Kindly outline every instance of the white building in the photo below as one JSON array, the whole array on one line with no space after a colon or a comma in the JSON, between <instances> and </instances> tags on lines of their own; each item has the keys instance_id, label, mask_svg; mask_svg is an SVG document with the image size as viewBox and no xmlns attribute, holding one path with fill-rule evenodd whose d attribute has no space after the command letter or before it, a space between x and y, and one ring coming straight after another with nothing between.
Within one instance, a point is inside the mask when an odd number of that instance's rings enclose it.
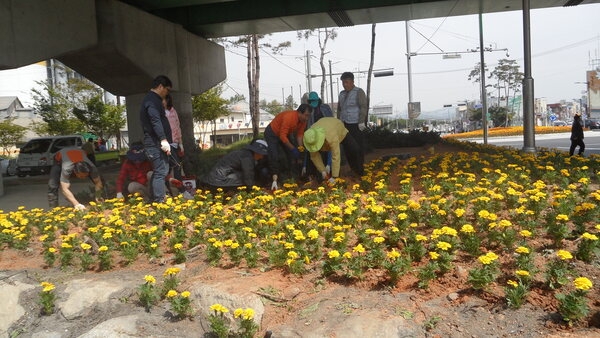
<instances>
[{"instance_id":1,"label":"white building","mask_svg":"<svg viewBox=\"0 0 600 338\"><path fill-rule=\"evenodd\" d=\"M24 143L31 138L39 136L34 132L32 130L32 124L42 122L41 118L34 114L33 109L24 107L18 97L14 96L0 96L0 121L10 120L14 124L27 128L27 129L21 143ZM17 148L13 148L10 153L17 152Z\"/></svg>"},{"instance_id":2,"label":"white building","mask_svg":"<svg viewBox=\"0 0 600 338\"><path fill-rule=\"evenodd\" d=\"M249 105L246 101L241 101L228 106L230 114L226 116L222 116L213 121L207 121L203 123L196 123L194 127L194 133L196 138L203 148L209 148L216 143L218 145L227 145L247 137L252 137L252 126L251 117L249 111ZM260 121L259 129L262 133L266 127L272 120L275 117L266 111L261 109L260 112Z\"/></svg>"}]
</instances>

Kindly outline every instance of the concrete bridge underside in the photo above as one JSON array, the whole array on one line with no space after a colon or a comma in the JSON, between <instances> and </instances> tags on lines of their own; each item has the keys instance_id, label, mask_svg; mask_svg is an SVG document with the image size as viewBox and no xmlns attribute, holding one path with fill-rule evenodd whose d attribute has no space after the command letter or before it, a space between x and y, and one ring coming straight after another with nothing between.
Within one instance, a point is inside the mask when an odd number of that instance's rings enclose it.
<instances>
[{"instance_id":1,"label":"concrete bridge underside","mask_svg":"<svg viewBox=\"0 0 600 338\"><path fill-rule=\"evenodd\" d=\"M113 94L126 97L130 141L140 140L142 135L139 120L140 101L150 88L152 79L159 74L167 75L173 82L173 95L175 107L180 115L184 144L187 149L193 149L194 143L192 118L191 95L202 93L225 79L226 71L223 47L189 32L178 25L116 0L0 0L0 69L10 69L52 58L57 59Z\"/></svg>"}]
</instances>

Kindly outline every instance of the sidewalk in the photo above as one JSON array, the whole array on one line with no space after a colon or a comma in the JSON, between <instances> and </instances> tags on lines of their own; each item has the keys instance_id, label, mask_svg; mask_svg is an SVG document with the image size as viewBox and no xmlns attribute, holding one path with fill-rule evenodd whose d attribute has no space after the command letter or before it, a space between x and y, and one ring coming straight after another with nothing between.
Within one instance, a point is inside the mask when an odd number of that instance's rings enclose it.
<instances>
[{"instance_id":1,"label":"sidewalk","mask_svg":"<svg viewBox=\"0 0 600 338\"><path fill-rule=\"evenodd\" d=\"M14 211L20 206L24 206L27 209L39 208L48 209L48 201L47 197L48 187L48 175L41 175L39 176L29 176L21 178L16 176L8 177L3 177L4 189L4 196L0 196L0 209L5 212ZM105 180L114 184L121 164L108 166L99 168L100 173ZM89 179L83 180L75 178L71 180L71 191L76 195L81 192L88 190L94 186ZM70 205L59 191L59 205L64 206L70 206Z\"/></svg>"}]
</instances>

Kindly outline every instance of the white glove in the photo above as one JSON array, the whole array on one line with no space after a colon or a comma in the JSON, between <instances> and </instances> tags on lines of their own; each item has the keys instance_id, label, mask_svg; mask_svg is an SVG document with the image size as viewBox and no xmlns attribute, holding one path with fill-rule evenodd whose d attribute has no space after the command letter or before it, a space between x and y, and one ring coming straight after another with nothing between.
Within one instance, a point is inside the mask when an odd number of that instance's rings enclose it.
<instances>
[{"instance_id":1,"label":"white glove","mask_svg":"<svg viewBox=\"0 0 600 338\"><path fill-rule=\"evenodd\" d=\"M322 176L323 179L327 179L328 174L326 170L321 172Z\"/></svg>"},{"instance_id":2,"label":"white glove","mask_svg":"<svg viewBox=\"0 0 600 338\"><path fill-rule=\"evenodd\" d=\"M125 197L123 195L122 192L117 192L116 197L116 198L121 199Z\"/></svg>"},{"instance_id":3,"label":"white glove","mask_svg":"<svg viewBox=\"0 0 600 338\"><path fill-rule=\"evenodd\" d=\"M184 150L183 143L179 143L178 147L179 147L180 150L183 154Z\"/></svg>"},{"instance_id":4,"label":"white glove","mask_svg":"<svg viewBox=\"0 0 600 338\"><path fill-rule=\"evenodd\" d=\"M364 123L360 123L359 122L358 127L360 131L364 131L365 128L366 130L366 125Z\"/></svg>"},{"instance_id":5,"label":"white glove","mask_svg":"<svg viewBox=\"0 0 600 338\"><path fill-rule=\"evenodd\" d=\"M87 209L86 208L83 204L78 204L74 206L74 209L78 211L82 211Z\"/></svg>"},{"instance_id":6,"label":"white glove","mask_svg":"<svg viewBox=\"0 0 600 338\"><path fill-rule=\"evenodd\" d=\"M278 190L278 186L277 182L278 176L276 175L274 175L272 176L273 180L271 187L271 190Z\"/></svg>"},{"instance_id":7,"label":"white glove","mask_svg":"<svg viewBox=\"0 0 600 338\"><path fill-rule=\"evenodd\" d=\"M331 168L328 164L326 167L325 165L325 172L328 174L332 173L331 172Z\"/></svg>"},{"instance_id":8,"label":"white glove","mask_svg":"<svg viewBox=\"0 0 600 338\"><path fill-rule=\"evenodd\" d=\"M336 178L331 177L330 179L329 177L328 184L333 185L336 183Z\"/></svg>"},{"instance_id":9,"label":"white glove","mask_svg":"<svg viewBox=\"0 0 600 338\"><path fill-rule=\"evenodd\" d=\"M169 154L170 152L171 147L168 141L166 140L162 140L161 143L161 150Z\"/></svg>"},{"instance_id":10,"label":"white glove","mask_svg":"<svg viewBox=\"0 0 600 338\"><path fill-rule=\"evenodd\" d=\"M306 174L306 168L307 167L303 166L301 172L301 176L305 176Z\"/></svg>"}]
</instances>

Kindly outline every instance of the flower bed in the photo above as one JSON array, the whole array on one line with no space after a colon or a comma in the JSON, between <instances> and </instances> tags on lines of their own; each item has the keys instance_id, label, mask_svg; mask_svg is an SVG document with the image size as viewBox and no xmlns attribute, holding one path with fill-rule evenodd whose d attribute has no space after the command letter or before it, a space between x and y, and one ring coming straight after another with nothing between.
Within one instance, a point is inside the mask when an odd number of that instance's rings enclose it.
<instances>
[{"instance_id":1,"label":"flower bed","mask_svg":"<svg viewBox=\"0 0 600 338\"><path fill-rule=\"evenodd\" d=\"M580 319L588 289L595 287L580 278L593 280L599 276L593 266L598 260L599 208L598 173L600 169L598 157L569 157L553 152L526 154L513 150L488 146L460 143L465 151L402 160L392 157L388 161L376 160L368 163L365 177L355 183L339 181L336 186L301 189L291 183L275 193L257 189L232 195L199 192L194 200L170 199L164 204L145 205L138 197L125 201L115 199L92 205L86 213L75 212L72 208L20 210L0 214L0 250L38 249L48 266L112 269L116 262L133 262L162 256L176 262L186 261L189 250L202 252L201 257L215 266L277 269L299 275L317 270L328 279L353 283L376 271L381 285L395 286L403 278L411 276L419 281L414 286L425 289L438 280L448 277L459 262L471 265L466 282L475 291L501 287L507 306L518 307L527 301L527 294L535 289L556 295L555 307L569 323Z\"/></svg>"}]
</instances>

